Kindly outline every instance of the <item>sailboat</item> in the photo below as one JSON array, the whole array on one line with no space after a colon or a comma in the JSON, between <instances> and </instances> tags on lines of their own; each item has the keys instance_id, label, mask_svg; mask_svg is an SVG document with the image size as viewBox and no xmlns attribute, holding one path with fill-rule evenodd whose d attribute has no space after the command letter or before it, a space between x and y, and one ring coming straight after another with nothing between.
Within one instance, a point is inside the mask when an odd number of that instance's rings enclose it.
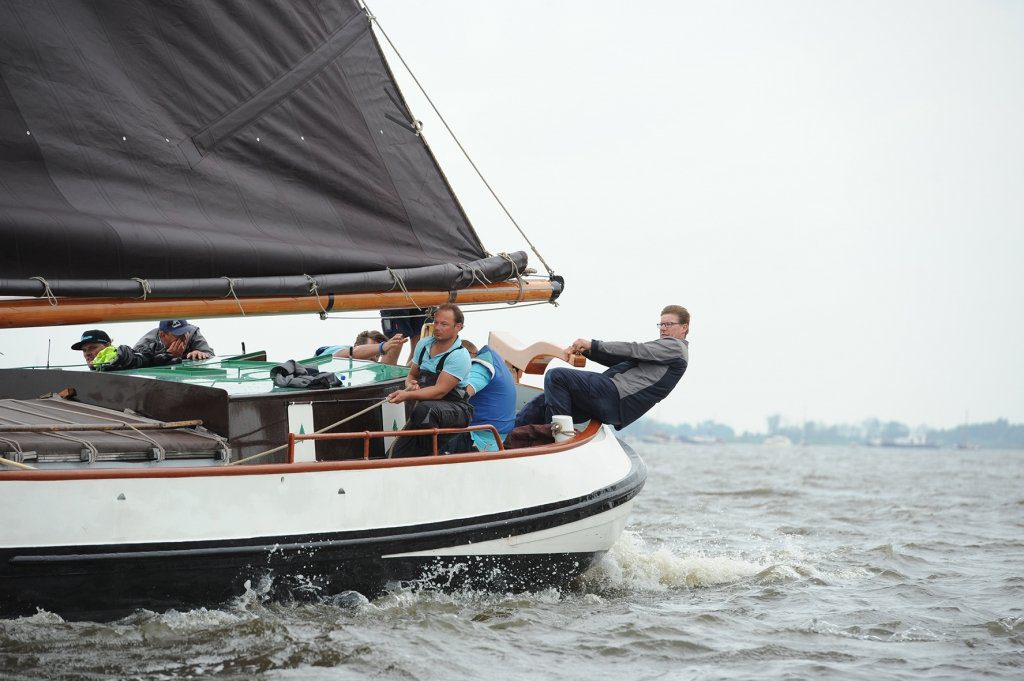
<instances>
[{"instance_id":1,"label":"sailboat","mask_svg":"<svg viewBox=\"0 0 1024 681\"><path fill-rule=\"evenodd\" d=\"M558 275L532 275L526 252L492 255L485 249L426 143L382 53L370 15L356 1L68 2L0 4L0 334L27 327L85 325L120 321L310 313L555 300L565 285ZM408 460L384 457L405 413L382 400L405 377L405 368L320 356L299 361L339 376L342 386L318 391L276 388L270 377L277 362L259 352L124 372L89 371L87 367L1 369L0 389L0 616L30 614L41 608L69 618L110 619L135 610L218 605L252 587L277 598L326 598L352 589L371 596L397 584L518 590L568 585L615 543L647 475L643 462L604 425L591 420L557 443L490 453L429 451ZM541 373L553 354L535 346L515 360L522 371ZM520 384L521 401L536 391Z\"/></svg>"}]
</instances>

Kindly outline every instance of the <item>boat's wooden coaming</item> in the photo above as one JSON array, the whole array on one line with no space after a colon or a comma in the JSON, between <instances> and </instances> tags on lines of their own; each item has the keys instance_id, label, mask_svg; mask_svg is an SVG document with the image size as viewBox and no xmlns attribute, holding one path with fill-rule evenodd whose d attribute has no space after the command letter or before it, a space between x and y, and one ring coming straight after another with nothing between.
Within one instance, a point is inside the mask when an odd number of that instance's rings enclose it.
<instances>
[{"instance_id":1,"label":"boat's wooden coaming","mask_svg":"<svg viewBox=\"0 0 1024 681\"><path fill-rule=\"evenodd\" d=\"M265 576L271 576L269 594L276 597L323 597L349 588L373 596L391 582L435 579L445 585L508 589L564 586L609 548L625 522L632 499L644 485L646 470L641 459L629 450L629 473L609 484L576 497L487 514L419 524L344 531L181 542L8 547L0 548L0 611L7 615L33 612L36 606L70 617L101 618L116 617L138 607L157 609L221 603L242 593L247 579L254 584ZM577 442L493 455L455 455L396 461L362 461L204 469L194 471L203 475L278 475L284 470L358 470L420 466L451 466L502 457L521 460L572 449L596 436L601 427L593 423ZM73 478L98 478L128 479L122 470L74 472ZM53 471L19 473L20 479L57 480ZM179 477L183 470L141 472L147 477ZM575 531L580 537L573 542L564 539Z\"/></svg>"}]
</instances>

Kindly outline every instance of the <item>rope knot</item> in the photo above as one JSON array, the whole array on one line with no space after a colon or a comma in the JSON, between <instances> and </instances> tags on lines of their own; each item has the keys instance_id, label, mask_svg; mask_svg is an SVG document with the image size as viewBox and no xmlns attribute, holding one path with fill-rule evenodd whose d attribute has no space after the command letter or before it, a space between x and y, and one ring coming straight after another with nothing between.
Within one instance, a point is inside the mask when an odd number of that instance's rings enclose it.
<instances>
[{"instance_id":1,"label":"rope knot","mask_svg":"<svg viewBox=\"0 0 1024 681\"><path fill-rule=\"evenodd\" d=\"M43 285L43 292L40 296L46 298L51 306L57 306L59 302L52 290L48 281L44 277L36 276L29 279L40 281L39 282Z\"/></svg>"},{"instance_id":2,"label":"rope knot","mask_svg":"<svg viewBox=\"0 0 1024 681\"><path fill-rule=\"evenodd\" d=\"M141 300L146 300L148 295L152 292L152 288L150 283L146 279L142 278L133 277L132 280L139 283L142 295L141 296Z\"/></svg>"}]
</instances>

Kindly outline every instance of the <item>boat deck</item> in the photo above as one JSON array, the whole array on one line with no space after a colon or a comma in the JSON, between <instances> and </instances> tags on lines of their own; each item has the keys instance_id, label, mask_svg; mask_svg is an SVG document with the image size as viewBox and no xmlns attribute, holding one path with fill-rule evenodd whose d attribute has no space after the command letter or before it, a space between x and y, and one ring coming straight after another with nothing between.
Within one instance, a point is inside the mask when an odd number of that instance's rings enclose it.
<instances>
[{"instance_id":1,"label":"boat deck","mask_svg":"<svg viewBox=\"0 0 1024 681\"><path fill-rule=\"evenodd\" d=\"M211 433L194 430L195 421L168 423L87 404L72 402L56 396L29 400L0 399L0 456L9 460L45 468L51 463L61 468L88 467L146 462L166 465L176 463L192 466L217 463L226 460L229 451L226 440Z\"/></svg>"}]
</instances>

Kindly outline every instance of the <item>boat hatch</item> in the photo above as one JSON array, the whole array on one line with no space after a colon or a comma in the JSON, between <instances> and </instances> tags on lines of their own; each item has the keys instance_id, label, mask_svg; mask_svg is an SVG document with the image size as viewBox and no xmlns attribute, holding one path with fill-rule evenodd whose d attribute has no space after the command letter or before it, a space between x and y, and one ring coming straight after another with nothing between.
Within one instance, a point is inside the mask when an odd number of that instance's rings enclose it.
<instances>
[{"instance_id":1,"label":"boat hatch","mask_svg":"<svg viewBox=\"0 0 1024 681\"><path fill-rule=\"evenodd\" d=\"M39 468L58 467L62 469L84 467L120 467L124 465L152 464L197 466L217 464L227 460L229 453L227 442L213 433L194 430L202 421L163 422L99 407L53 397L27 400L0 399L0 456L16 463L27 463Z\"/></svg>"}]
</instances>

